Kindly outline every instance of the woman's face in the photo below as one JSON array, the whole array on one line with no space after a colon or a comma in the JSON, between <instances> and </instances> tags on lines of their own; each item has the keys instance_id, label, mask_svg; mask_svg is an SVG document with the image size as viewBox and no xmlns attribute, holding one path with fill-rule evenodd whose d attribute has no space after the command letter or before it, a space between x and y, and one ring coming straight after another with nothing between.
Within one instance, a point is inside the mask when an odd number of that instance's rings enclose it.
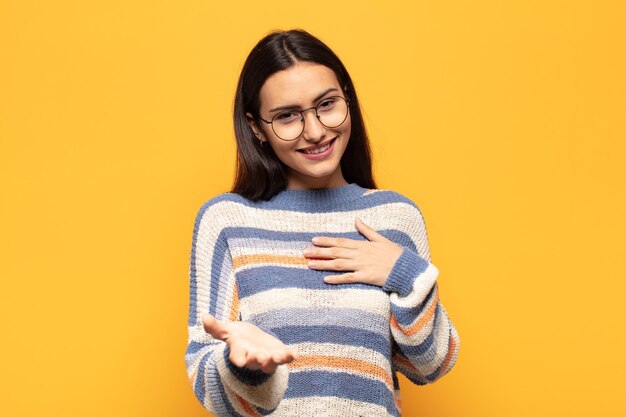
<instances>
[{"instance_id":1,"label":"woman's face","mask_svg":"<svg viewBox=\"0 0 626 417\"><path fill-rule=\"evenodd\" d=\"M342 124L334 128L325 127L316 116L315 109L304 112L304 129L298 137L290 142L277 137L270 124L254 119L250 113L246 113L249 124L259 140L267 141L277 156L288 168L288 188L330 188L347 184L341 171L340 161L350 137L351 123L349 112ZM275 114L285 112L285 109L278 110L274 108L293 105L295 107L286 110L300 110L316 106L333 96L346 97L333 71L328 67L310 62L299 62L288 69L274 73L265 82L260 91L260 117L270 122ZM301 151L305 148L319 147L331 142L331 149L316 156L309 156ZM330 100L321 105L328 106Z\"/></svg>"}]
</instances>

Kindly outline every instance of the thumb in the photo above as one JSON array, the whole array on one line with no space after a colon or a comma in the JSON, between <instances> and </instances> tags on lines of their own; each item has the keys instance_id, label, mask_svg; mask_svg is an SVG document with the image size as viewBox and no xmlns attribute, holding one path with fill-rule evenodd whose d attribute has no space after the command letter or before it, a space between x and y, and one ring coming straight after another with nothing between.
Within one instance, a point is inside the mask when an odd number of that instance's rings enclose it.
<instances>
[{"instance_id":1,"label":"thumb","mask_svg":"<svg viewBox=\"0 0 626 417\"><path fill-rule=\"evenodd\" d=\"M227 331L224 324L213 316L209 314L204 314L202 318L203 325L205 331L215 338L222 340L227 336Z\"/></svg>"}]
</instances>

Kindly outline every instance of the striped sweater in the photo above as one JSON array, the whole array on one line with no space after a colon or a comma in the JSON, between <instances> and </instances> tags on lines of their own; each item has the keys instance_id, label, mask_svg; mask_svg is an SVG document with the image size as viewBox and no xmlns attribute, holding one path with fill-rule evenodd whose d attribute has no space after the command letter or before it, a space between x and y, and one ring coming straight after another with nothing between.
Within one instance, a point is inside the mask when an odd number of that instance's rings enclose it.
<instances>
[{"instance_id":1,"label":"striped sweater","mask_svg":"<svg viewBox=\"0 0 626 417\"><path fill-rule=\"evenodd\" d=\"M189 380L198 399L206 409L218 416L400 416L399 386L396 372L400 372L415 384L421 385L433 382L447 373L455 363L459 348L459 336L440 301L437 282L438 270L431 262L424 219L417 205L405 196L390 190L368 189L352 183L334 188L313 190L285 189L269 200L254 202L234 193L223 193L207 201L197 213L193 233L190 264L190 304L185 362ZM302 250L314 246L310 239L316 235L366 240L355 228L355 217L403 248L383 287L360 283L326 284L322 277L345 272L309 269ZM205 333L202 323L203 313L213 314L218 320L247 321L276 337L301 355L297 360L280 366L271 374L234 365L229 360L229 346Z\"/></svg>"}]
</instances>

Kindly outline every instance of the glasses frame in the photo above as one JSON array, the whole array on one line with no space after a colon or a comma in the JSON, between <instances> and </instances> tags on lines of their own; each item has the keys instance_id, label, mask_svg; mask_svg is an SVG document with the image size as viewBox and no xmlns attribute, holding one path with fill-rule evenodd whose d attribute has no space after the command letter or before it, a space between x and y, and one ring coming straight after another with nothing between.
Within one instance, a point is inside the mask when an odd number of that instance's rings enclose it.
<instances>
[{"instance_id":1,"label":"glasses frame","mask_svg":"<svg viewBox=\"0 0 626 417\"><path fill-rule=\"evenodd\" d=\"M288 110L291 111L300 113L301 117L302 129L300 133L293 139L284 139L277 134L275 130L273 125L274 119L278 116L284 112L279 112L273 116L271 121L268 121L259 116L256 118L268 124L272 124L272 130L276 136L280 139L284 141L293 141L299 138L302 134L304 132L306 121L304 117L304 113L309 110L315 109L315 113L318 120L324 126L328 128L335 128L342 125L346 120L350 110L350 99L342 96L337 95L328 97L322 100L315 106L310 107L306 109L300 110ZM341 123L335 126L328 126L323 123L320 118L318 111L318 107L326 100L331 98L339 98L343 99L346 103L347 109L346 115Z\"/></svg>"}]
</instances>

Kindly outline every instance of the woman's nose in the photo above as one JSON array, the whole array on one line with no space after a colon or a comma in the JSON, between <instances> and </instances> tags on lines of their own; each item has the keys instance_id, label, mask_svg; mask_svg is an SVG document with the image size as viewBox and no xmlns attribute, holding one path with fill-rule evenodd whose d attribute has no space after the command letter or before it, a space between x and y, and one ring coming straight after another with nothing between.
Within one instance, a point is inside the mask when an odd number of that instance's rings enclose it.
<instances>
[{"instance_id":1,"label":"woman's nose","mask_svg":"<svg viewBox=\"0 0 626 417\"><path fill-rule=\"evenodd\" d=\"M316 114L315 111L304 112L304 121L305 125L304 127L303 136L305 140L314 140L323 138L326 134L326 130L325 126L321 123Z\"/></svg>"}]
</instances>

